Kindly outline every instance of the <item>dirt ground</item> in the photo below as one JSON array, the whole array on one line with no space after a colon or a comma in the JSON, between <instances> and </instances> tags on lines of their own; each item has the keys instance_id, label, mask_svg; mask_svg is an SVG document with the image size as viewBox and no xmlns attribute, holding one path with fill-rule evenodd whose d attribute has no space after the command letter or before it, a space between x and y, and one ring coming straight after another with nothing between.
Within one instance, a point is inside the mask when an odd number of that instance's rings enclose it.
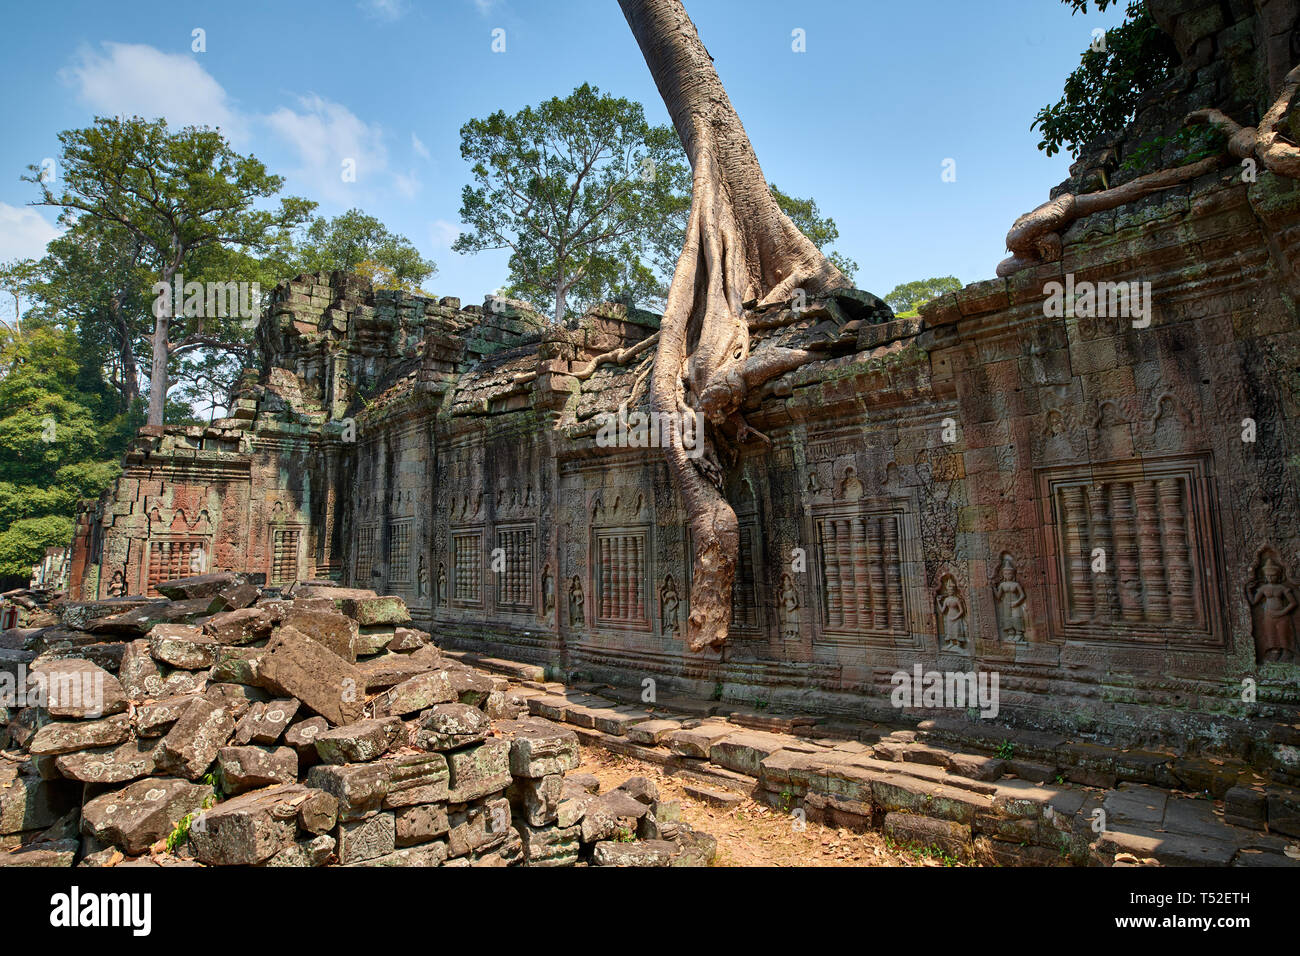
<instances>
[{"instance_id":1,"label":"dirt ground","mask_svg":"<svg viewBox=\"0 0 1300 956\"><path fill-rule=\"evenodd\" d=\"M943 860L893 844L883 834L857 832L806 821L800 830L795 817L747 798L735 808L723 809L693 798L685 792L682 779L665 775L661 767L593 747L582 747L583 761L577 772L591 773L600 780L602 794L633 776L644 776L656 782L662 798L680 800L683 821L714 836L718 842L716 866L760 866L783 867L810 866L947 866Z\"/></svg>"}]
</instances>

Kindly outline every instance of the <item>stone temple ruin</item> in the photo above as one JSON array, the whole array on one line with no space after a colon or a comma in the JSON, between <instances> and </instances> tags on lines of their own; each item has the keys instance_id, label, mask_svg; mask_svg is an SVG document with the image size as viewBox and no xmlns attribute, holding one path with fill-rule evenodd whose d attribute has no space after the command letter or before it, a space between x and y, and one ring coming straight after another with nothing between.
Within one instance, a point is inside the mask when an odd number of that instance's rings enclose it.
<instances>
[{"instance_id":1,"label":"stone temple ruin","mask_svg":"<svg viewBox=\"0 0 1300 956\"><path fill-rule=\"evenodd\" d=\"M533 674L531 711L634 746L659 745L662 737L584 715L594 701L565 702L545 680L609 689L606 702L705 702L698 714L735 715L757 734L817 725L874 746L854 775L835 777L820 750L751 741L720 765L838 820L924 812L879 784L880 762L946 768L944 787L997 802L1014 740L1023 780L1198 790L1227 801L1230 825L1300 836L1300 646L1300 463L1300 182L1264 168L1247 178L1231 156L1191 178L1076 220L989 279L926 304L919 318L896 318L878 298L851 290L747 313L755 354L779 347L813 350L820 358L752 394L743 415L765 438L740 445L722 480L742 529L731 632L723 647L694 653L683 640L691 577L689 530L659 450L637 439L653 350L634 351L657 328L654 314L606 305L567 325L550 324L521 303L490 298L481 306L376 290L349 274L304 275L281 285L257 329L262 368L238 385L228 417L205 428L143 428L114 490L80 513L71 561L72 602L151 599L190 575L228 571L264 582L264 601L331 585L400 597L416 627L447 651ZM1150 5L1184 60L1178 82L1152 96L1128 133L1089 148L1053 199L1119 186L1136 176L1115 161L1211 101L1229 111L1263 113L1295 63L1300 10L1292 0L1228 4L1170 0ZM997 716L922 698L897 707L898 674L997 674ZM1051 853L1055 844L1002 821L980 831L980 810L960 802L926 838L969 842L974 832ZM1065 833L1089 806L1038 794L1037 835L1052 821ZM718 763L718 736L697 733L672 753ZM1160 857L1148 844L1117 842L1104 852ZM604 441L601 431L622 420L624 441ZM1241 861L1239 844L1216 862Z\"/></svg>"}]
</instances>

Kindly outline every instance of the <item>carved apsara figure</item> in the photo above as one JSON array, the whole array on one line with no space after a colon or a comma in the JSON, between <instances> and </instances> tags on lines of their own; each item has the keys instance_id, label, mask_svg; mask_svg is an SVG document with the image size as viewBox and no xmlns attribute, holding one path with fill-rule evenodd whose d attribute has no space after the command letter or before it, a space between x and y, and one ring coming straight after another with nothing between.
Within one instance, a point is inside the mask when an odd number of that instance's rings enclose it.
<instances>
[{"instance_id":1,"label":"carved apsara figure","mask_svg":"<svg viewBox=\"0 0 1300 956\"><path fill-rule=\"evenodd\" d=\"M417 596L421 599L427 598L429 590L429 581L428 570L425 556L421 553L418 558L417 573Z\"/></svg>"},{"instance_id":2,"label":"carved apsara figure","mask_svg":"<svg viewBox=\"0 0 1300 956\"><path fill-rule=\"evenodd\" d=\"M1026 594L1017 579L1017 570L1012 556L1008 553L1004 553L996 578L992 585L996 608L996 613L1000 638L1005 641L1017 643L1024 642L1026 629L1025 614Z\"/></svg>"},{"instance_id":3,"label":"carved apsara figure","mask_svg":"<svg viewBox=\"0 0 1300 956\"><path fill-rule=\"evenodd\" d=\"M439 562L436 585L435 602L437 606L444 606L446 602L447 588L447 576L445 566Z\"/></svg>"},{"instance_id":4,"label":"carved apsara figure","mask_svg":"<svg viewBox=\"0 0 1300 956\"><path fill-rule=\"evenodd\" d=\"M1294 587L1286 580L1285 570L1271 553L1265 552L1257 563L1257 568L1246 588L1246 595L1253 611L1255 640L1258 658L1261 662L1290 662L1294 660L1296 639L1294 615L1299 606Z\"/></svg>"},{"instance_id":5,"label":"carved apsara figure","mask_svg":"<svg viewBox=\"0 0 1300 956\"><path fill-rule=\"evenodd\" d=\"M126 586L123 572L119 569L114 572L107 588L107 596L111 598L116 597L122 597L126 595Z\"/></svg>"},{"instance_id":6,"label":"carved apsara figure","mask_svg":"<svg viewBox=\"0 0 1300 956\"><path fill-rule=\"evenodd\" d=\"M939 633L943 649L965 649L967 642L968 625L966 605L955 580L950 574L945 574L941 580L940 588L936 598L936 609L938 613Z\"/></svg>"},{"instance_id":7,"label":"carved apsara figure","mask_svg":"<svg viewBox=\"0 0 1300 956\"><path fill-rule=\"evenodd\" d=\"M542 610L543 616L549 616L554 609L555 604L554 583L549 564L543 570L541 585L542 595Z\"/></svg>"},{"instance_id":8,"label":"carved apsara figure","mask_svg":"<svg viewBox=\"0 0 1300 956\"><path fill-rule=\"evenodd\" d=\"M661 592L661 603L662 631L663 635L676 637L678 632L680 616L680 600L673 577L670 573L665 579Z\"/></svg>"},{"instance_id":9,"label":"carved apsara figure","mask_svg":"<svg viewBox=\"0 0 1300 956\"><path fill-rule=\"evenodd\" d=\"M780 625L782 638L786 640L795 640L799 638L800 632L800 625L799 596L793 580L789 572L782 575L779 594L780 608Z\"/></svg>"},{"instance_id":10,"label":"carved apsara figure","mask_svg":"<svg viewBox=\"0 0 1300 956\"><path fill-rule=\"evenodd\" d=\"M584 597L579 576L574 575L569 590L569 618L571 626L585 626Z\"/></svg>"}]
</instances>

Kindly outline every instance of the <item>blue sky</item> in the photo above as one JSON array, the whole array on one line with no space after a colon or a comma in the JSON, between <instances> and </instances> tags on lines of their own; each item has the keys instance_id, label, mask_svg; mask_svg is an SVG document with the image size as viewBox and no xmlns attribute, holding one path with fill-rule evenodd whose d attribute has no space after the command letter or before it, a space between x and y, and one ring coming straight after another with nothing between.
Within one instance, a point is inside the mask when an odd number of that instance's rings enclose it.
<instances>
[{"instance_id":1,"label":"blue sky","mask_svg":"<svg viewBox=\"0 0 1300 956\"><path fill-rule=\"evenodd\" d=\"M285 190L317 201L328 216L358 205L410 239L440 267L425 288L475 303L505 281L505 254L456 255L448 248L459 231L458 208L469 170L459 155L459 127L468 119L566 94L583 81L645 104L651 122L670 122L616 0L338 0L254 2L10 3L4 3L0 49L11 89L0 109L0 260L37 255L54 232L52 210L30 208L35 187L18 179L27 165L57 155L57 131L87 125L96 114L164 116L174 124L219 125L242 152L252 152L287 179ZM1045 158L1029 125L1039 106L1055 101L1095 28L1115 25L1120 12L1073 17L1059 0L687 0L687 5L768 176L788 193L813 197L840 227L839 249L859 263L858 285L882 295L903 281L950 273L968 282L993 276L1008 226L1066 176L1069 158ZM357 182L342 182L341 162L357 160ZM194 29L205 30L206 52L192 52ZM804 30L806 53L792 51L793 30ZM491 50L495 29L505 30L505 52ZM943 182L944 162L955 160L956 181ZM0 315L12 315L12 303L0 302Z\"/></svg>"}]
</instances>

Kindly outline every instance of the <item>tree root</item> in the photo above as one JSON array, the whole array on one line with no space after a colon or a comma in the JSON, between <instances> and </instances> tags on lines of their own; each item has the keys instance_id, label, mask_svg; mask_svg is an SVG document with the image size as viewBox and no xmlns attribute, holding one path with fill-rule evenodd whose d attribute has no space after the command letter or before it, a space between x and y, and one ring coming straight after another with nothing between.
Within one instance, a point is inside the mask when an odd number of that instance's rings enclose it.
<instances>
[{"instance_id":1,"label":"tree root","mask_svg":"<svg viewBox=\"0 0 1300 956\"><path fill-rule=\"evenodd\" d=\"M1014 254L998 264L997 275L1002 278L1043 263L1059 260L1062 254L1062 233L1075 220L1129 203L1148 194L1178 185L1228 164L1231 157L1236 159L1257 158L1266 168L1279 175L1300 179L1300 147L1284 138L1279 128L1300 85L1300 65L1288 72L1279 96L1258 127L1244 127L1217 109L1196 110L1185 118L1186 125L1206 124L1228 134L1227 153L1172 169L1162 170L1135 179L1121 186L1081 195L1066 193L1017 219L1007 237L1007 248Z\"/></svg>"},{"instance_id":2,"label":"tree root","mask_svg":"<svg viewBox=\"0 0 1300 956\"><path fill-rule=\"evenodd\" d=\"M1265 115L1258 127L1243 127L1218 109L1202 109L1189 114L1185 122L1189 125L1206 124L1223 132L1229 137L1227 147L1230 154L1237 159L1255 158L1266 168L1276 174L1300 180L1300 147L1284 138L1279 128L1300 85L1300 65L1287 74L1278 98Z\"/></svg>"},{"instance_id":3,"label":"tree root","mask_svg":"<svg viewBox=\"0 0 1300 956\"><path fill-rule=\"evenodd\" d=\"M632 346L609 351L596 356L583 365L571 370L569 374L580 381L585 380L593 374L599 366L606 364L626 364L634 358L648 350L651 346L657 344L660 333L657 332Z\"/></svg>"}]
</instances>

